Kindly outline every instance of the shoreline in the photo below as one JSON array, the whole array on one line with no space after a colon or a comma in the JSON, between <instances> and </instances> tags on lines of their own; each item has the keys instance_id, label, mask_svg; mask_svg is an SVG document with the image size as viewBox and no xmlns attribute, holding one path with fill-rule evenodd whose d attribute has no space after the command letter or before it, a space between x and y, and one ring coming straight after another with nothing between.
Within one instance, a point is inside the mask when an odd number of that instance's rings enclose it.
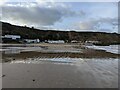
<instances>
[{"instance_id":1,"label":"shoreline","mask_svg":"<svg viewBox=\"0 0 120 90\"><path fill-rule=\"evenodd\" d=\"M51 44L41 44L43 45L39 45L33 46L32 45L25 47L15 46L11 47L7 47L15 52L16 52L16 50L20 49L20 53L12 53L11 51L6 54L2 52L0 52L2 55L2 84L3 88L117 88L118 86L118 55L107 52L103 50L97 50L91 49L78 45L71 45L57 44L59 45ZM67 52L52 52L57 50L68 51L79 51L79 53ZM51 52L47 52L48 50L53 51ZM6 47L5 47L1 47L5 49ZM47 51L46 52L42 52L45 51ZM119 57L120 59L120 54Z\"/></svg>"},{"instance_id":2,"label":"shoreline","mask_svg":"<svg viewBox=\"0 0 120 90\"><path fill-rule=\"evenodd\" d=\"M45 58L92 58L90 59L95 58L118 58L118 59L120 58L120 54L116 54L108 52L107 52L104 50L97 50L86 47L82 45L76 44L51 44L45 43L42 43L38 44L27 44L25 47L24 44L20 45L22 44L15 45L17 44L12 45L14 44L9 44L5 45L3 44L2 50L4 50L0 52L2 56L2 62L5 63L3 62L8 62L13 61L19 59L36 58L36 57Z\"/></svg>"}]
</instances>

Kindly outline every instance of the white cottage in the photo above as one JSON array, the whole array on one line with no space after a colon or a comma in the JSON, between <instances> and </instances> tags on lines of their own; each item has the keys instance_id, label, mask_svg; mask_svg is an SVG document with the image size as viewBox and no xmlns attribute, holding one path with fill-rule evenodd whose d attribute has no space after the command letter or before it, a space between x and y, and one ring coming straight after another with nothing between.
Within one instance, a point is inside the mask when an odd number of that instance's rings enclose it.
<instances>
[{"instance_id":1,"label":"white cottage","mask_svg":"<svg viewBox=\"0 0 120 90\"><path fill-rule=\"evenodd\" d=\"M16 40L16 39L20 39L22 37L18 35L4 35L6 36L2 36L2 38L6 38Z\"/></svg>"},{"instance_id":2,"label":"white cottage","mask_svg":"<svg viewBox=\"0 0 120 90\"><path fill-rule=\"evenodd\" d=\"M28 43L39 43L41 41L38 39L24 39L24 41L26 41Z\"/></svg>"},{"instance_id":3,"label":"white cottage","mask_svg":"<svg viewBox=\"0 0 120 90\"><path fill-rule=\"evenodd\" d=\"M52 40L48 40L48 43L64 43L64 41L62 40L55 40L57 41Z\"/></svg>"}]
</instances>

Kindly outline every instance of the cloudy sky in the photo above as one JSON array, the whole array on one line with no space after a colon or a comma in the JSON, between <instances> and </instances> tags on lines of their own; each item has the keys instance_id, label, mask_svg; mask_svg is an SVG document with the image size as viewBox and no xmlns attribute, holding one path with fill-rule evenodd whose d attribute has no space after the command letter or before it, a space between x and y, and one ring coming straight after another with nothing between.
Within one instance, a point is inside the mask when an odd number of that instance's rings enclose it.
<instances>
[{"instance_id":1,"label":"cloudy sky","mask_svg":"<svg viewBox=\"0 0 120 90\"><path fill-rule=\"evenodd\" d=\"M47 1L39 0L34 1L30 0L24 2L24 0L20 1L21 0L2 0L0 3L1 10L0 13L1 21L8 22L16 25L33 27L41 29L52 29L63 30L85 31L90 31L109 32L118 32L118 21L117 23L118 17L118 3L116 2L112 2L112 0L109 1L111 2L90 2L90 0L85 0L89 2L82 2L81 0L77 0L77 2L70 1L65 2L61 0L57 1L57 2L54 0Z\"/></svg>"}]
</instances>

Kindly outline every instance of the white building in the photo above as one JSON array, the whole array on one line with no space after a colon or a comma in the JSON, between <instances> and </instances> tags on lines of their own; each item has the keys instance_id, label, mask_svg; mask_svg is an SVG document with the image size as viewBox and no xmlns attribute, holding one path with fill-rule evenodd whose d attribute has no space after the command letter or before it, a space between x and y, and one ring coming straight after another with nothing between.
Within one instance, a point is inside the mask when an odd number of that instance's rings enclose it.
<instances>
[{"instance_id":1,"label":"white building","mask_svg":"<svg viewBox=\"0 0 120 90\"><path fill-rule=\"evenodd\" d=\"M28 43L39 43L41 41L38 39L24 39L24 41L26 41Z\"/></svg>"},{"instance_id":2,"label":"white building","mask_svg":"<svg viewBox=\"0 0 120 90\"><path fill-rule=\"evenodd\" d=\"M73 40L72 39L71 43L79 43L81 41Z\"/></svg>"},{"instance_id":3,"label":"white building","mask_svg":"<svg viewBox=\"0 0 120 90\"><path fill-rule=\"evenodd\" d=\"M52 40L48 40L48 43L64 43L64 41L62 40L55 40L57 41Z\"/></svg>"},{"instance_id":4,"label":"white building","mask_svg":"<svg viewBox=\"0 0 120 90\"><path fill-rule=\"evenodd\" d=\"M99 43L99 41L86 41L86 43Z\"/></svg>"},{"instance_id":5,"label":"white building","mask_svg":"<svg viewBox=\"0 0 120 90\"><path fill-rule=\"evenodd\" d=\"M16 39L20 39L22 37L18 35L4 35L6 36L2 36L2 38L6 38L16 40Z\"/></svg>"},{"instance_id":6,"label":"white building","mask_svg":"<svg viewBox=\"0 0 120 90\"><path fill-rule=\"evenodd\" d=\"M100 42L98 41L87 41L86 40L85 45L92 46L94 44L96 44Z\"/></svg>"}]
</instances>

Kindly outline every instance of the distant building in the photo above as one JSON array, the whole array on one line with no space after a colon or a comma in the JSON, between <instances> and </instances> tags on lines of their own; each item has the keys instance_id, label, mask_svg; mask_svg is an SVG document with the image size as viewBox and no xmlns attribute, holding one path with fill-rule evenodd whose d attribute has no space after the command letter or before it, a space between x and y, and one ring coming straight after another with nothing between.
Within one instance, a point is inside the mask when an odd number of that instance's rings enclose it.
<instances>
[{"instance_id":1,"label":"distant building","mask_svg":"<svg viewBox=\"0 0 120 90\"><path fill-rule=\"evenodd\" d=\"M4 35L6 36L2 36L2 38L6 38L16 40L16 39L20 39L22 37L18 35Z\"/></svg>"},{"instance_id":2,"label":"distant building","mask_svg":"<svg viewBox=\"0 0 120 90\"><path fill-rule=\"evenodd\" d=\"M38 39L24 39L24 42L29 43L39 43L41 41Z\"/></svg>"},{"instance_id":3,"label":"distant building","mask_svg":"<svg viewBox=\"0 0 120 90\"><path fill-rule=\"evenodd\" d=\"M46 41L49 43L66 43L62 40L55 40L57 41L51 40Z\"/></svg>"},{"instance_id":4,"label":"distant building","mask_svg":"<svg viewBox=\"0 0 120 90\"><path fill-rule=\"evenodd\" d=\"M4 43L16 42L20 43L19 42L21 38L21 36L19 35L3 35L5 36L1 36L3 44Z\"/></svg>"},{"instance_id":5,"label":"distant building","mask_svg":"<svg viewBox=\"0 0 120 90\"><path fill-rule=\"evenodd\" d=\"M71 43L81 43L81 41L73 40L72 39Z\"/></svg>"},{"instance_id":6,"label":"distant building","mask_svg":"<svg viewBox=\"0 0 120 90\"><path fill-rule=\"evenodd\" d=\"M99 41L86 41L86 43L99 43Z\"/></svg>"},{"instance_id":7,"label":"distant building","mask_svg":"<svg viewBox=\"0 0 120 90\"><path fill-rule=\"evenodd\" d=\"M87 45L91 46L91 45L99 43L99 41L87 41L86 40L85 45Z\"/></svg>"}]
</instances>

